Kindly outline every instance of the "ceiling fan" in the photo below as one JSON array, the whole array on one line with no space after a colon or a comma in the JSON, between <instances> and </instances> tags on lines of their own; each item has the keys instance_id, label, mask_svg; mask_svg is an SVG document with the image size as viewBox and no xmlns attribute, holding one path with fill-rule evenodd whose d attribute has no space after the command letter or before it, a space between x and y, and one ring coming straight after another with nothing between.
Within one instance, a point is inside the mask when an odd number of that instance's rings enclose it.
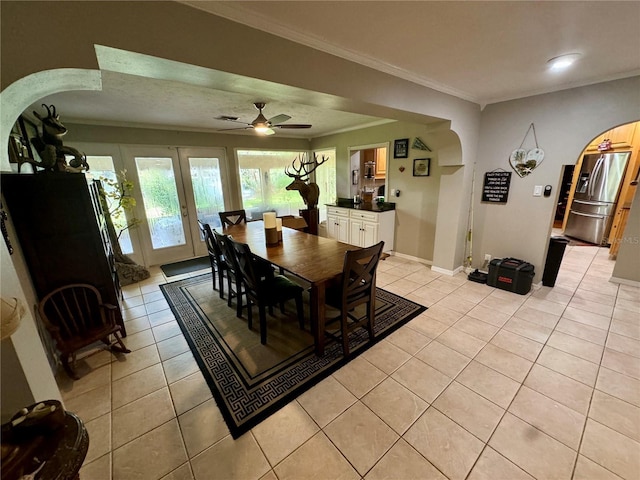
<instances>
[{"instance_id":1,"label":"ceiling fan","mask_svg":"<svg viewBox=\"0 0 640 480\"><path fill-rule=\"evenodd\" d=\"M291 118L289 115L281 114L268 119L263 115L262 110L265 106L265 102L257 102L253 104L259 112L258 116L251 123L247 123L238 121L238 117L228 116L220 116L215 118L217 119L246 125L242 127L219 130L217 131L224 131L246 129L252 129L258 133L264 135L271 135L275 133L274 128L287 129L307 129L313 126L309 124L282 124Z\"/></svg>"}]
</instances>

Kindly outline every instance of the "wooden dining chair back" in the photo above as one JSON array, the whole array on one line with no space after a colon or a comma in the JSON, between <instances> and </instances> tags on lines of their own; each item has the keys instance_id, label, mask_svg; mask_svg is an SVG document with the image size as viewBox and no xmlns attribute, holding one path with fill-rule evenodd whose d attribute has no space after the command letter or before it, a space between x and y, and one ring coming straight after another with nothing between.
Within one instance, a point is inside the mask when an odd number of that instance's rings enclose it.
<instances>
[{"instance_id":1,"label":"wooden dining chair back","mask_svg":"<svg viewBox=\"0 0 640 480\"><path fill-rule=\"evenodd\" d=\"M71 378L78 379L72 367L75 361L77 351L97 341L101 341L115 351L130 353L121 339L122 327L116 320L117 306L103 303L100 292L94 286L87 284L70 284L56 289L45 296L39 303L38 310L43 323L52 336L60 353L60 359L64 369ZM112 335L114 340L109 339Z\"/></svg>"},{"instance_id":2,"label":"wooden dining chair back","mask_svg":"<svg viewBox=\"0 0 640 480\"><path fill-rule=\"evenodd\" d=\"M220 298L224 298L224 280L225 272L227 269L226 261L218 244L213 235L212 229L208 223L204 223L198 220L198 222L204 238L209 258L211 264L212 274L213 289L219 291Z\"/></svg>"},{"instance_id":3,"label":"wooden dining chair back","mask_svg":"<svg viewBox=\"0 0 640 480\"><path fill-rule=\"evenodd\" d=\"M227 288L228 294L227 303L230 308L232 305L232 299L236 297L236 313L238 317L242 316L243 303L242 298L243 293L242 286L242 275L239 270L236 260L235 253L229 243L229 236L218 233L214 228L212 231L213 237L225 261L225 265L227 276Z\"/></svg>"},{"instance_id":4,"label":"wooden dining chair back","mask_svg":"<svg viewBox=\"0 0 640 480\"><path fill-rule=\"evenodd\" d=\"M303 288L283 275L273 275L273 269L269 275L264 275L265 268L271 268L265 261L253 255L248 245L230 239L230 244L234 250L238 267L241 272L248 303L248 327L252 329L252 309L250 305L254 304L258 307L259 315L261 344L266 344L267 337L266 318L266 308L270 308L270 314L273 306L279 305L282 313L284 313L284 302L293 299L296 304L296 310L300 328L304 329L304 315L302 295Z\"/></svg>"},{"instance_id":5,"label":"wooden dining chair back","mask_svg":"<svg viewBox=\"0 0 640 480\"><path fill-rule=\"evenodd\" d=\"M229 211L223 212L219 212L220 219L223 227L236 225L247 222L246 213L247 212L243 209L239 210Z\"/></svg>"},{"instance_id":6,"label":"wooden dining chair back","mask_svg":"<svg viewBox=\"0 0 640 480\"><path fill-rule=\"evenodd\" d=\"M327 289L327 303L340 310L340 315L326 323L331 323L338 319L340 323L340 336L345 357L349 354L349 333L357 328L364 328L368 330L370 340L374 340L375 308L375 283L377 268L384 244L381 240L378 244L365 248L348 251L345 254L342 279L339 286ZM355 309L362 304L366 305L363 317L361 310L356 314Z\"/></svg>"}]
</instances>

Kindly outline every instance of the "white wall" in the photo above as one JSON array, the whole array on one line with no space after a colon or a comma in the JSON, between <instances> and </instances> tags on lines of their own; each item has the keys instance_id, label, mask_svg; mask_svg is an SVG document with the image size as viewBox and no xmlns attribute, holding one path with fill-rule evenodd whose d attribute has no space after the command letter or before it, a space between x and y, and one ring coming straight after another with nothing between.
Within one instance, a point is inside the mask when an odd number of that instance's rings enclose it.
<instances>
[{"instance_id":1,"label":"white wall","mask_svg":"<svg viewBox=\"0 0 640 480\"><path fill-rule=\"evenodd\" d=\"M475 176L476 187L474 195L474 266L480 266L485 253L498 257L511 256L527 260L535 265L536 272L535 283L541 279L557 200L563 165L574 165L580 154L589 142L599 134L621 124L636 121L640 118L640 77L625 79L490 105L483 110ZM514 171L507 204L485 204L480 201L484 173L499 168L511 170L508 161L510 153L520 145L531 122L535 125L538 143L545 152L544 162L528 176L520 178ZM551 185L554 191L550 197L532 197L534 185ZM636 258L640 258L640 245L622 245L621 250L634 249ZM533 139L531 135L527 139L527 147Z\"/></svg>"}]
</instances>

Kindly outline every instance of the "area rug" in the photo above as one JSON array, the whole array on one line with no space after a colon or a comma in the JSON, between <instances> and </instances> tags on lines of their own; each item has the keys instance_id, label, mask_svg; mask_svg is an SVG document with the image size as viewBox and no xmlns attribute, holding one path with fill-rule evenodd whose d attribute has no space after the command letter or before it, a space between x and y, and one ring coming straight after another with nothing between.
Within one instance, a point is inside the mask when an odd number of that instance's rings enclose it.
<instances>
[{"instance_id":1,"label":"area rug","mask_svg":"<svg viewBox=\"0 0 640 480\"><path fill-rule=\"evenodd\" d=\"M342 356L342 345L328 338L323 358L315 355L313 338L310 332L308 295L305 291L305 328L300 330L293 303L285 305L284 315L277 307L267 318L267 345L260 344L258 313L255 306L253 313L253 329L248 329L246 309L242 318L236 317L235 302L230 309L225 300L220 299L218 292L213 292L211 273L165 284L160 287L172 310L219 407L233 437L237 438L305 391L372 346L365 329L356 329L350 336L350 356L346 359ZM379 288L376 292L376 311L375 334L377 342L424 311L425 307Z\"/></svg>"},{"instance_id":2,"label":"area rug","mask_svg":"<svg viewBox=\"0 0 640 480\"><path fill-rule=\"evenodd\" d=\"M209 256L204 257L200 257L178 262L162 265L160 267L165 275L168 277L192 272L211 267Z\"/></svg>"}]
</instances>

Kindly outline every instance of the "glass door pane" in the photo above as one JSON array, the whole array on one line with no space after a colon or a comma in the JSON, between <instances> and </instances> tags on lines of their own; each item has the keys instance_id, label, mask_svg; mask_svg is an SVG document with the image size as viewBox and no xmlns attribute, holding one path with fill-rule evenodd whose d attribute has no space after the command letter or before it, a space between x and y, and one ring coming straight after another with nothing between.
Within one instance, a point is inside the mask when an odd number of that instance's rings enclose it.
<instances>
[{"instance_id":1,"label":"glass door pane","mask_svg":"<svg viewBox=\"0 0 640 480\"><path fill-rule=\"evenodd\" d=\"M221 223L219 217L219 212L225 211L222 184L220 170L220 166L218 158L206 158L190 157L188 160L190 177L196 209L197 218L204 223L210 224L212 228L221 228Z\"/></svg>"},{"instance_id":2,"label":"glass door pane","mask_svg":"<svg viewBox=\"0 0 640 480\"><path fill-rule=\"evenodd\" d=\"M144 205L144 209L153 249L186 245L185 231L183 227L181 207L176 184L176 179L171 157L136 157L135 161Z\"/></svg>"}]
</instances>

